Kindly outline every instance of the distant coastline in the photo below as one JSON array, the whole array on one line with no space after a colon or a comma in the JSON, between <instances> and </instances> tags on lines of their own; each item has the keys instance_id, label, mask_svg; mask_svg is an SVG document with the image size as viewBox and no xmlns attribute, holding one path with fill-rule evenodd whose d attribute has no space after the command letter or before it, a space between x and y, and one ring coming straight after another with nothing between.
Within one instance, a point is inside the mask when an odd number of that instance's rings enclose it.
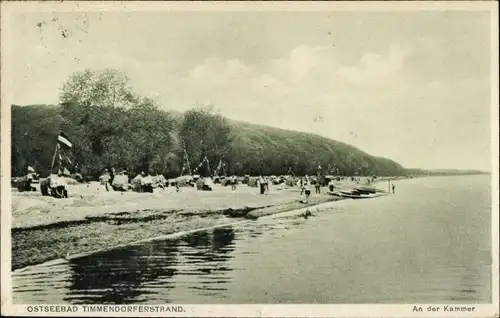
<instances>
[{"instance_id":1,"label":"distant coastline","mask_svg":"<svg viewBox=\"0 0 500 318\"><path fill-rule=\"evenodd\" d=\"M450 176L473 175L479 175L492 174L489 172L478 170L472 170L450 169L435 169L429 170L413 168L406 168L406 174L409 176Z\"/></svg>"}]
</instances>

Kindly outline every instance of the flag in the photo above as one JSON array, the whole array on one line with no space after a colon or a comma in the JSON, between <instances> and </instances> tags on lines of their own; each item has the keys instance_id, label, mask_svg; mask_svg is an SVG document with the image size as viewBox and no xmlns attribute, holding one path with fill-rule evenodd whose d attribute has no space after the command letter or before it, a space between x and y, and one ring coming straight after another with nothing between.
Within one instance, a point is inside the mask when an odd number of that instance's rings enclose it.
<instances>
[{"instance_id":1,"label":"flag","mask_svg":"<svg viewBox=\"0 0 500 318\"><path fill-rule=\"evenodd\" d=\"M67 162L68 163L70 164L68 165L72 165L72 163L71 159L67 156L64 157L64 158Z\"/></svg>"},{"instance_id":2,"label":"flag","mask_svg":"<svg viewBox=\"0 0 500 318\"><path fill-rule=\"evenodd\" d=\"M61 130L57 138L58 142L64 145L69 148L72 148L72 144L66 135L65 135Z\"/></svg>"},{"instance_id":3,"label":"flag","mask_svg":"<svg viewBox=\"0 0 500 318\"><path fill-rule=\"evenodd\" d=\"M70 171L66 168L65 169L64 167L63 172L62 174L66 176L70 176L71 175Z\"/></svg>"},{"instance_id":4,"label":"flag","mask_svg":"<svg viewBox=\"0 0 500 318\"><path fill-rule=\"evenodd\" d=\"M222 160L220 160L217 167L216 168L215 172L213 173L216 175L218 174L221 169L223 169L223 165Z\"/></svg>"}]
</instances>

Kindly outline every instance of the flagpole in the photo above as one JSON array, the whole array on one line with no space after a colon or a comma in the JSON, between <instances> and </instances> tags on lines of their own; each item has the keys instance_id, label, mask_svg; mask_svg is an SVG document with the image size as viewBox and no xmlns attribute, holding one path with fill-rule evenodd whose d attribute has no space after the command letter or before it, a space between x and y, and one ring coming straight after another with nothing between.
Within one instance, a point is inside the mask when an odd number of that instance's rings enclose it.
<instances>
[{"instance_id":1,"label":"flagpole","mask_svg":"<svg viewBox=\"0 0 500 318\"><path fill-rule=\"evenodd\" d=\"M56 141L56 145L52 161L50 172L52 175L52 171L54 166L56 156L59 146L59 145Z\"/></svg>"},{"instance_id":2,"label":"flagpole","mask_svg":"<svg viewBox=\"0 0 500 318\"><path fill-rule=\"evenodd\" d=\"M187 163L190 176L192 176L192 173L189 160L188 154L186 149L184 145L184 151L186 158L186 163Z\"/></svg>"},{"instance_id":3,"label":"flagpole","mask_svg":"<svg viewBox=\"0 0 500 318\"><path fill-rule=\"evenodd\" d=\"M188 167L187 167L189 171L189 175L192 176L192 172L190 166L190 164L187 152L185 145L185 144L183 141L183 145L184 155L186 160L185 161L185 165L186 163ZM182 170L181 173L181 177L183 173L183 172Z\"/></svg>"}]
</instances>

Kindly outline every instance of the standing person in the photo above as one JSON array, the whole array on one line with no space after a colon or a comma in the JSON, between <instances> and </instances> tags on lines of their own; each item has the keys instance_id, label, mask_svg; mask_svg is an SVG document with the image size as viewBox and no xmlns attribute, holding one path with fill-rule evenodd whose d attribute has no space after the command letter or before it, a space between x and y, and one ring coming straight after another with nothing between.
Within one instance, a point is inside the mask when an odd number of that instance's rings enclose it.
<instances>
[{"instance_id":1,"label":"standing person","mask_svg":"<svg viewBox=\"0 0 500 318\"><path fill-rule=\"evenodd\" d=\"M109 193L109 189L113 189L113 187L112 187L115 176L115 168L113 167L111 167L110 172L110 179L108 181L105 186L106 186L106 189ZM109 183L109 188L108 186Z\"/></svg>"},{"instance_id":2,"label":"standing person","mask_svg":"<svg viewBox=\"0 0 500 318\"><path fill-rule=\"evenodd\" d=\"M264 194L265 192L265 187L264 180L262 176L260 176L258 180L259 185L260 189L260 194Z\"/></svg>"},{"instance_id":3,"label":"standing person","mask_svg":"<svg viewBox=\"0 0 500 318\"><path fill-rule=\"evenodd\" d=\"M305 182L301 177L300 181L300 185L301 191L300 195L302 195L304 193L305 189Z\"/></svg>"},{"instance_id":4,"label":"standing person","mask_svg":"<svg viewBox=\"0 0 500 318\"><path fill-rule=\"evenodd\" d=\"M308 203L308 200L311 194L310 184L307 180L304 185L304 190L306 199L305 200L306 203Z\"/></svg>"},{"instance_id":5,"label":"standing person","mask_svg":"<svg viewBox=\"0 0 500 318\"><path fill-rule=\"evenodd\" d=\"M395 186L396 185L392 184L392 189L393 195L395 192Z\"/></svg>"},{"instance_id":6,"label":"standing person","mask_svg":"<svg viewBox=\"0 0 500 318\"><path fill-rule=\"evenodd\" d=\"M236 185L237 183L236 176L233 175L231 178L231 188L233 191L236 190Z\"/></svg>"},{"instance_id":7,"label":"standing person","mask_svg":"<svg viewBox=\"0 0 500 318\"><path fill-rule=\"evenodd\" d=\"M267 176L264 180L265 180L264 182L266 190L267 191L269 191L269 180Z\"/></svg>"},{"instance_id":8,"label":"standing person","mask_svg":"<svg viewBox=\"0 0 500 318\"><path fill-rule=\"evenodd\" d=\"M315 191L316 189L315 193L317 194L321 194L320 193L321 186L319 181L316 181L315 186Z\"/></svg>"}]
</instances>

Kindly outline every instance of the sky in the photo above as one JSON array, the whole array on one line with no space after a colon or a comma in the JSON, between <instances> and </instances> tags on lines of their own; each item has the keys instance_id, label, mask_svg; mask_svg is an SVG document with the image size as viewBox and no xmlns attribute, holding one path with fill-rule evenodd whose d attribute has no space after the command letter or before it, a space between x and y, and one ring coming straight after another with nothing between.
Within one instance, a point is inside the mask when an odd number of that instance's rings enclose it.
<instances>
[{"instance_id":1,"label":"sky","mask_svg":"<svg viewBox=\"0 0 500 318\"><path fill-rule=\"evenodd\" d=\"M18 14L12 21L11 66L14 105L58 103L60 88L72 73L88 68L93 69L115 68L126 72L130 78L130 84L136 92L154 98L162 109L184 111L198 105L212 105L226 117L248 122L313 133L351 144L372 155L390 158L406 167L430 169L446 168L491 170L490 29L489 12L475 11L419 12L347 11L315 12L281 11L219 11L165 12L144 11L140 12L55 12Z\"/></svg>"}]
</instances>

